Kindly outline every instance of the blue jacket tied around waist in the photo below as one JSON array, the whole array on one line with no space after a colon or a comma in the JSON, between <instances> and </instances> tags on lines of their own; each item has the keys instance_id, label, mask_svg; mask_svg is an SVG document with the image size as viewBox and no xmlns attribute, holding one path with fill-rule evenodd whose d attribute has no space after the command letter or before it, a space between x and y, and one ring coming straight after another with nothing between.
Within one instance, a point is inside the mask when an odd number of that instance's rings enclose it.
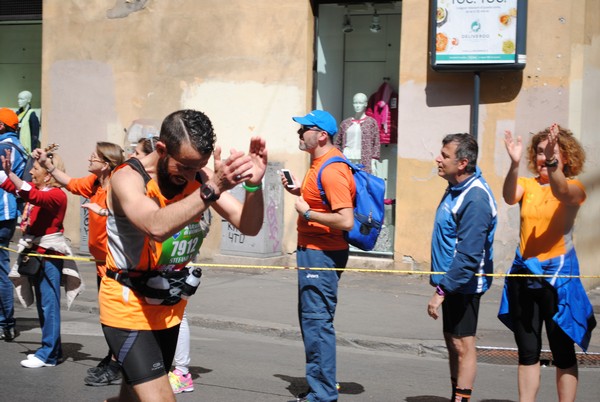
<instances>
[{"instance_id":1,"label":"blue jacket tied around waist","mask_svg":"<svg viewBox=\"0 0 600 402\"><path fill-rule=\"evenodd\" d=\"M545 261L540 261L536 258L523 259L518 248L514 260L507 273L511 273L543 275L552 275L544 279L557 291L558 311L552 318L566 334L585 352L588 348L592 331L596 325L593 309L579 277L579 265L575 250L572 249L565 254ZM508 287L511 283L507 277L504 288L501 302L498 317L509 329L513 330L512 322L509 311Z\"/></svg>"}]
</instances>

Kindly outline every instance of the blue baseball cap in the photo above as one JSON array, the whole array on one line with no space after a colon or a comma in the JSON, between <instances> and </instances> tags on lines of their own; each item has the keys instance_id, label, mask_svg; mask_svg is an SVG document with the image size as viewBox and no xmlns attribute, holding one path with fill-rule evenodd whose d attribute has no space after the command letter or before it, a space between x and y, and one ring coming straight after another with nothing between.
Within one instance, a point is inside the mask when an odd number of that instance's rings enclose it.
<instances>
[{"instance_id":1,"label":"blue baseball cap","mask_svg":"<svg viewBox=\"0 0 600 402\"><path fill-rule=\"evenodd\" d=\"M294 121L304 126L315 126L326 132L331 136L334 136L337 132L337 123L334 117L328 112L320 110L314 110L303 117L291 117Z\"/></svg>"}]
</instances>

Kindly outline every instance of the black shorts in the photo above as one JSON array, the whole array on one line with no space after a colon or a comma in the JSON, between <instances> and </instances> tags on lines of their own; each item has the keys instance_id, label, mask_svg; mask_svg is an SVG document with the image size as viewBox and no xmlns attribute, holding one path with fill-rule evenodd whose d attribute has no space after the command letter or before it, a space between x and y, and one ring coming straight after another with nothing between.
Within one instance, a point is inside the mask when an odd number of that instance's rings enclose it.
<instances>
[{"instance_id":1,"label":"black shorts","mask_svg":"<svg viewBox=\"0 0 600 402\"><path fill-rule=\"evenodd\" d=\"M443 332L448 333L454 336L475 336L478 322L478 316L481 294L458 294L450 294L446 296L442 304L443 320Z\"/></svg>"},{"instance_id":2,"label":"black shorts","mask_svg":"<svg viewBox=\"0 0 600 402\"><path fill-rule=\"evenodd\" d=\"M111 327L102 324L103 332L110 349L122 369L125 381L131 385L137 385L163 376L170 370L175 352L179 330L179 325L163 330L130 330Z\"/></svg>"}]
</instances>

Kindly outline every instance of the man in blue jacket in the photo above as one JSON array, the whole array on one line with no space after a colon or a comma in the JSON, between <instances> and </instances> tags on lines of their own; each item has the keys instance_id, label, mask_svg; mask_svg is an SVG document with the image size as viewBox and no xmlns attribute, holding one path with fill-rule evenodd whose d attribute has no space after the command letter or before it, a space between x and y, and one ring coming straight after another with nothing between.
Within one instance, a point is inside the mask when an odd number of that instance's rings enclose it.
<instances>
[{"instance_id":1,"label":"man in blue jacket","mask_svg":"<svg viewBox=\"0 0 600 402\"><path fill-rule=\"evenodd\" d=\"M497 209L495 200L489 187L476 164L478 153L477 141L469 134L450 134L443 139L441 153L435 160L438 167L438 175L448 181L448 186L437 210L432 235L431 258L431 270L441 274L431 274L430 283L437 288L428 305L428 314L436 320L439 315L439 306L442 305L444 338L448 349L452 387L452 401L469 402L476 374L477 366L475 338L477 325L480 297L491 285L492 277L481 275L493 273L493 241L497 223Z\"/></svg>"},{"instance_id":2,"label":"man in blue jacket","mask_svg":"<svg viewBox=\"0 0 600 402\"><path fill-rule=\"evenodd\" d=\"M0 248L0 340L12 341L16 335L15 328L13 286L8 276L10 269L10 259L8 250ZM7 108L1 108L0 113L0 154L4 155L6 149L11 149L11 155L13 170L17 175L21 176L25 166L25 158L22 152L15 152L15 146L22 150L22 146L15 132L18 124L18 118L15 112ZM19 213L15 196L5 191L0 188L0 246L7 248L14 233ZM0 171L0 176L5 175L4 171Z\"/></svg>"}]
</instances>

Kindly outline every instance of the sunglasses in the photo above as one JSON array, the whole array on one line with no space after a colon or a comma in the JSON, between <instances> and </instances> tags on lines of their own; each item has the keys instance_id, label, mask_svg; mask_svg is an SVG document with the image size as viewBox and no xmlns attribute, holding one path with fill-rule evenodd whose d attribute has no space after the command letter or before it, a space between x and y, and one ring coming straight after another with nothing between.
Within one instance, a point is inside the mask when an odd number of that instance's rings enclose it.
<instances>
[{"instance_id":1,"label":"sunglasses","mask_svg":"<svg viewBox=\"0 0 600 402\"><path fill-rule=\"evenodd\" d=\"M320 129L316 126L303 126L296 132L300 135L302 135L306 132L311 131L320 131Z\"/></svg>"}]
</instances>

